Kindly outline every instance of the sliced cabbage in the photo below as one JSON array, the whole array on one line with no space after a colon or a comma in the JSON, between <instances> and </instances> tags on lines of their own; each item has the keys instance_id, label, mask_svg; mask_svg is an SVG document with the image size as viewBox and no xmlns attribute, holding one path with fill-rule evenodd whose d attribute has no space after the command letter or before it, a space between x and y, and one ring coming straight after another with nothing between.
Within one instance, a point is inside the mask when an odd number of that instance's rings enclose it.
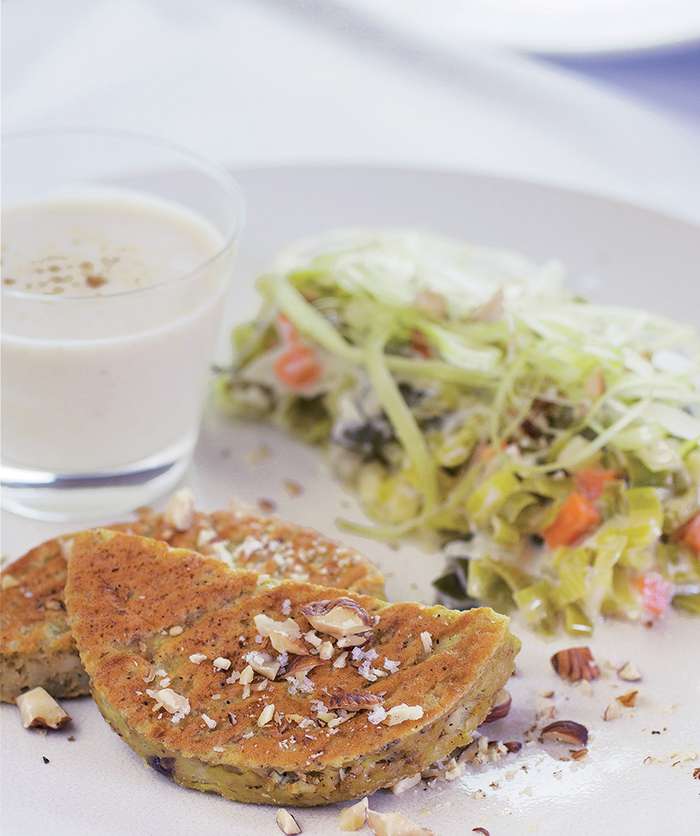
<instances>
[{"instance_id":1,"label":"sliced cabbage","mask_svg":"<svg viewBox=\"0 0 700 836\"><path fill-rule=\"evenodd\" d=\"M682 586L700 577L699 562L677 532L700 509L700 340L695 329L632 308L587 304L572 293L561 267L424 233L398 230L340 230L287 248L258 283L264 303L258 320L235 330L235 362L219 384L219 399L232 412L258 416L264 413L307 441L336 444L344 417L337 391L361 401L367 389L392 432L370 461L365 451L342 450L356 459L350 471L367 513L381 524L342 523L351 531L392 541L419 532L443 540L470 535L486 539L490 547L472 560L453 590L504 609L518 607L533 626L549 630L558 619L571 634L585 634L602 612L637 619L644 608L639 582L647 571L657 572L676 586L675 607L693 610L696 592ZM552 552L537 545L577 484L577 473L592 466L618 474L594 501L601 522L581 540ZM276 317L282 312L296 328L300 339L319 351L325 371L310 393L285 392L269 359L277 344Z\"/></svg>"}]
</instances>

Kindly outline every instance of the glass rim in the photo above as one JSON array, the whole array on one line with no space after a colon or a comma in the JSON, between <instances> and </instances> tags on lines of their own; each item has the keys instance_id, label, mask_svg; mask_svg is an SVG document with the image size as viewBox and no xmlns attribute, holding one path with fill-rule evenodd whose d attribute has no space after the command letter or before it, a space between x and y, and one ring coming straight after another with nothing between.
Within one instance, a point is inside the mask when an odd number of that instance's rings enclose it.
<instances>
[{"instance_id":1,"label":"glass rim","mask_svg":"<svg viewBox=\"0 0 700 836\"><path fill-rule=\"evenodd\" d=\"M171 151L181 156L219 182L223 189L227 191L235 204L236 214L232 230L224 236L223 244L212 255L190 270L162 280L148 286L119 291L110 294L86 296L57 294L44 294L15 289L2 283L0 290L1 296L31 302L58 304L70 302L91 303L103 303L107 300L147 293L174 283L184 283L202 271L207 269L234 247L245 225L246 215L246 204L243 189L234 175L225 167L185 147L153 135L123 130L69 127L3 132L1 137L3 156L7 144L16 140L35 139L76 135L128 140Z\"/></svg>"}]
</instances>

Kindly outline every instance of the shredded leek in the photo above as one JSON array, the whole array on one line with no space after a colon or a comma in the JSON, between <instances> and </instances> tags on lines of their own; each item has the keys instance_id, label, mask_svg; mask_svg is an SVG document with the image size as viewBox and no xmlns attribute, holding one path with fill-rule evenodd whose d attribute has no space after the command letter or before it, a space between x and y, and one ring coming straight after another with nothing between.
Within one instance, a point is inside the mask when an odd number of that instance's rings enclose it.
<instances>
[{"instance_id":1,"label":"shredded leek","mask_svg":"<svg viewBox=\"0 0 700 836\"><path fill-rule=\"evenodd\" d=\"M286 249L258 284L263 300L259 318L235 330L233 365L219 380L218 400L229 413L268 417L305 440L330 447L343 478L358 491L365 510L378 524L341 521L348 531L392 541L420 532L440 541L470 538L470 554L460 565L450 563L437 588L468 605L477 599L505 610L516 606L534 627L550 631L557 622L574 635L588 634L600 613L635 619L648 616L643 577L651 571L672 585L674 607L697 613L700 560L683 528L700 510L700 340L695 329L632 308L588 304L573 294L562 267L421 233L387 230L336 231ZM284 313L302 342L319 355L320 378L298 391L276 378L274 358L280 346L275 321ZM560 519L565 508L587 508L586 521ZM575 490L585 499L565 502Z\"/></svg>"}]
</instances>

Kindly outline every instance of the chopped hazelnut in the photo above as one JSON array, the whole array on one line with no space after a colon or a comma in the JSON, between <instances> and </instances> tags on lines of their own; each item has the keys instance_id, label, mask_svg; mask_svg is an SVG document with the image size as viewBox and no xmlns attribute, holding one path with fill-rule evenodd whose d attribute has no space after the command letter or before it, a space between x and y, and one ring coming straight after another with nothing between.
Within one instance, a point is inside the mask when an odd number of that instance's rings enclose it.
<instances>
[{"instance_id":1,"label":"chopped hazelnut","mask_svg":"<svg viewBox=\"0 0 700 836\"><path fill-rule=\"evenodd\" d=\"M420 633L420 639L425 653L429 655L432 651L433 645L432 636L429 631L424 631Z\"/></svg>"},{"instance_id":2,"label":"chopped hazelnut","mask_svg":"<svg viewBox=\"0 0 700 836\"><path fill-rule=\"evenodd\" d=\"M333 667L337 669L345 668L346 664L348 655L348 651L342 651L336 658L333 662Z\"/></svg>"},{"instance_id":3,"label":"chopped hazelnut","mask_svg":"<svg viewBox=\"0 0 700 836\"><path fill-rule=\"evenodd\" d=\"M169 635L175 637L183 633L184 629L181 625L174 625L168 630Z\"/></svg>"},{"instance_id":4,"label":"chopped hazelnut","mask_svg":"<svg viewBox=\"0 0 700 836\"><path fill-rule=\"evenodd\" d=\"M422 779L421 773L418 773L401 779L391 786L391 791L393 795L398 795L404 792L420 783Z\"/></svg>"},{"instance_id":5,"label":"chopped hazelnut","mask_svg":"<svg viewBox=\"0 0 700 836\"><path fill-rule=\"evenodd\" d=\"M507 716L510 710L512 702L511 696L507 690L501 689L496 695L494 702L490 711L482 723L486 724L503 718Z\"/></svg>"},{"instance_id":6,"label":"chopped hazelnut","mask_svg":"<svg viewBox=\"0 0 700 836\"><path fill-rule=\"evenodd\" d=\"M70 717L44 688L37 687L18 696L16 702L24 728L37 727L56 729L63 727L70 721Z\"/></svg>"},{"instance_id":7,"label":"chopped hazelnut","mask_svg":"<svg viewBox=\"0 0 700 836\"><path fill-rule=\"evenodd\" d=\"M2 579L1 586L2 590L6 590L15 587L19 586L19 582L17 581L15 577L10 574L3 574Z\"/></svg>"},{"instance_id":8,"label":"chopped hazelnut","mask_svg":"<svg viewBox=\"0 0 700 836\"><path fill-rule=\"evenodd\" d=\"M189 656L189 661L194 664L198 665L206 660L207 658L206 654L200 653L195 653Z\"/></svg>"},{"instance_id":9,"label":"chopped hazelnut","mask_svg":"<svg viewBox=\"0 0 700 836\"><path fill-rule=\"evenodd\" d=\"M264 707L259 716L257 722L258 727L262 727L261 728L271 721L274 715L275 711L275 706L273 703L269 703Z\"/></svg>"},{"instance_id":10,"label":"chopped hazelnut","mask_svg":"<svg viewBox=\"0 0 700 836\"><path fill-rule=\"evenodd\" d=\"M630 662L626 662L617 672L620 679L624 681L636 682L641 680L641 674L634 664Z\"/></svg>"},{"instance_id":11,"label":"chopped hazelnut","mask_svg":"<svg viewBox=\"0 0 700 836\"><path fill-rule=\"evenodd\" d=\"M243 685L248 685L253 682L254 675L254 671L251 665L249 663L243 670L240 675L238 682Z\"/></svg>"},{"instance_id":12,"label":"chopped hazelnut","mask_svg":"<svg viewBox=\"0 0 700 836\"><path fill-rule=\"evenodd\" d=\"M245 659L255 672L265 677L269 680L274 680L280 668L280 663L271 656L270 654L258 651L254 651L246 654Z\"/></svg>"},{"instance_id":13,"label":"chopped hazelnut","mask_svg":"<svg viewBox=\"0 0 700 836\"><path fill-rule=\"evenodd\" d=\"M319 657L325 661L331 659L333 655L334 649L334 645L329 641L324 641L319 647Z\"/></svg>"},{"instance_id":14,"label":"chopped hazelnut","mask_svg":"<svg viewBox=\"0 0 700 836\"><path fill-rule=\"evenodd\" d=\"M336 688L329 696L328 704L331 709L344 709L350 711L366 710L371 711L376 706L382 704L382 698L375 694L367 692L346 692Z\"/></svg>"},{"instance_id":15,"label":"chopped hazelnut","mask_svg":"<svg viewBox=\"0 0 700 836\"><path fill-rule=\"evenodd\" d=\"M313 602L302 607L301 611L315 630L339 638L366 632L373 626L374 621L364 608L352 599L343 597L338 599Z\"/></svg>"},{"instance_id":16,"label":"chopped hazelnut","mask_svg":"<svg viewBox=\"0 0 700 836\"><path fill-rule=\"evenodd\" d=\"M634 707L636 704L638 694L638 690L632 690L625 693L626 694L619 695L616 699L619 703L626 707Z\"/></svg>"},{"instance_id":17,"label":"chopped hazelnut","mask_svg":"<svg viewBox=\"0 0 700 836\"><path fill-rule=\"evenodd\" d=\"M301 639L301 631L298 624L292 619L288 618L283 621L277 621L261 612L253 619L259 634L264 637L268 637L274 649L279 653L285 652L300 655L308 653L308 649Z\"/></svg>"},{"instance_id":18,"label":"chopped hazelnut","mask_svg":"<svg viewBox=\"0 0 700 836\"><path fill-rule=\"evenodd\" d=\"M345 832L352 832L357 831L363 828L366 822L368 807L368 802L367 798L363 798L362 800L349 807L342 810L339 816L339 829Z\"/></svg>"},{"instance_id":19,"label":"chopped hazelnut","mask_svg":"<svg viewBox=\"0 0 700 836\"><path fill-rule=\"evenodd\" d=\"M433 832L425 828L420 827L400 813L394 813L382 814L368 809L367 814L367 823L375 836L433 836Z\"/></svg>"},{"instance_id":20,"label":"chopped hazelnut","mask_svg":"<svg viewBox=\"0 0 700 836\"><path fill-rule=\"evenodd\" d=\"M287 836L293 836L302 833L302 829L294 817L286 810L282 808L278 808L275 819L280 830Z\"/></svg>"},{"instance_id":21,"label":"chopped hazelnut","mask_svg":"<svg viewBox=\"0 0 700 836\"><path fill-rule=\"evenodd\" d=\"M194 511L195 507L194 496L189 488L183 488L175 493L168 502L164 514L165 521L179 531L184 531L190 528L194 520Z\"/></svg>"},{"instance_id":22,"label":"chopped hazelnut","mask_svg":"<svg viewBox=\"0 0 700 836\"><path fill-rule=\"evenodd\" d=\"M231 660L227 658L223 657L218 657L213 660L213 667L219 671L223 671L228 670L231 666Z\"/></svg>"},{"instance_id":23,"label":"chopped hazelnut","mask_svg":"<svg viewBox=\"0 0 700 836\"><path fill-rule=\"evenodd\" d=\"M186 715L190 713L190 705L188 699L169 688L163 688L157 691L148 690L145 692L164 707L168 713L175 715Z\"/></svg>"},{"instance_id":24,"label":"chopped hazelnut","mask_svg":"<svg viewBox=\"0 0 700 836\"><path fill-rule=\"evenodd\" d=\"M324 641L312 630L308 630L303 636L306 642L307 642L315 648L318 649Z\"/></svg>"},{"instance_id":25,"label":"chopped hazelnut","mask_svg":"<svg viewBox=\"0 0 700 836\"><path fill-rule=\"evenodd\" d=\"M336 645L339 649L344 648L360 646L366 642L368 637L367 635L353 635L342 637L338 639Z\"/></svg>"},{"instance_id":26,"label":"chopped hazelnut","mask_svg":"<svg viewBox=\"0 0 700 836\"><path fill-rule=\"evenodd\" d=\"M404 722L417 720L422 718L424 714L422 706L411 706L403 703L388 709L384 723L389 726L397 725Z\"/></svg>"},{"instance_id":27,"label":"chopped hazelnut","mask_svg":"<svg viewBox=\"0 0 700 836\"><path fill-rule=\"evenodd\" d=\"M619 718L623 715L621 705L618 700L614 700L604 709L602 717L606 721L611 721Z\"/></svg>"},{"instance_id":28,"label":"chopped hazelnut","mask_svg":"<svg viewBox=\"0 0 700 836\"><path fill-rule=\"evenodd\" d=\"M541 738L544 741L552 741L584 746L588 740L588 731L585 726L574 721L562 720L551 723L542 729Z\"/></svg>"}]
</instances>

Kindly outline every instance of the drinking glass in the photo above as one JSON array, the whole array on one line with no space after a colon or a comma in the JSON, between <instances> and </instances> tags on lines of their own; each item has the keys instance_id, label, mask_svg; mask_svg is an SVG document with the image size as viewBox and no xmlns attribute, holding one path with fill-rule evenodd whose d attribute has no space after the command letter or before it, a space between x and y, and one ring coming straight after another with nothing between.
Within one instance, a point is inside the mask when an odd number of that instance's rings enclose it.
<instances>
[{"instance_id":1,"label":"drinking glass","mask_svg":"<svg viewBox=\"0 0 700 836\"><path fill-rule=\"evenodd\" d=\"M159 141L123 133L68 131L18 134L3 139L3 214L16 206L30 212L43 201L70 200L75 195L98 202L102 195L123 195L176 209L208 227L218 244L187 269L180 272L167 252L149 252L150 259L163 259L160 280L134 287L111 289L108 282L92 295L73 294L68 286L54 293L32 292L2 271L2 439L1 462L2 504L8 510L35 518L60 521L116 514L145 504L173 488L188 466L197 437L210 375L210 366L243 221L244 205L240 188L230 173L188 152Z\"/></svg>"}]
</instances>

